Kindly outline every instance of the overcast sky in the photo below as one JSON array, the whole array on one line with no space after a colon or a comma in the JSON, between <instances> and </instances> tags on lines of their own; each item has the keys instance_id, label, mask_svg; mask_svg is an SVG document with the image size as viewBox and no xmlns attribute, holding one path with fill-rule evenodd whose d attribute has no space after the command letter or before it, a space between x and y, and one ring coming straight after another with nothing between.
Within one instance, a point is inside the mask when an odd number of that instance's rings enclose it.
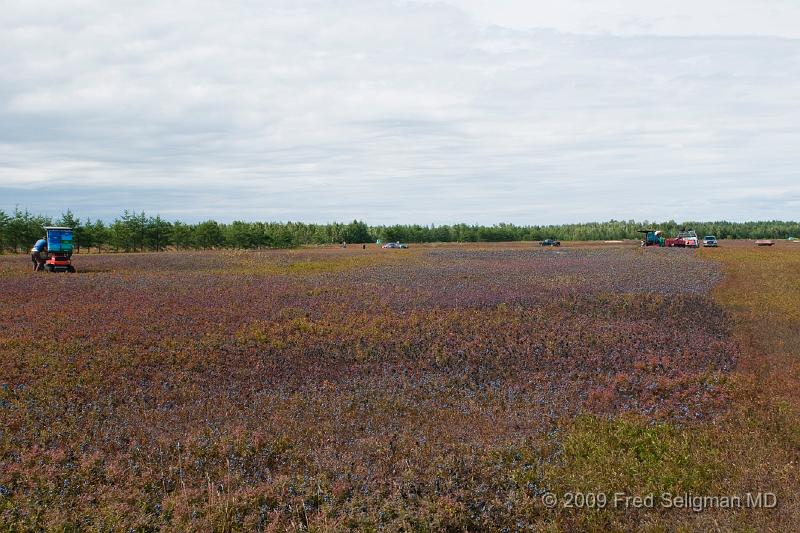
<instances>
[{"instance_id":1,"label":"overcast sky","mask_svg":"<svg viewBox=\"0 0 800 533\"><path fill-rule=\"evenodd\" d=\"M507 222L538 224L615 219L684 220L800 219L800 2L793 0L559 0L453 0L433 2L375 0L67 1L3 0L0 16L0 209L26 208L55 216L69 207L79 215L110 219L128 209L180 219L346 221L358 218L371 223Z\"/></svg>"}]
</instances>

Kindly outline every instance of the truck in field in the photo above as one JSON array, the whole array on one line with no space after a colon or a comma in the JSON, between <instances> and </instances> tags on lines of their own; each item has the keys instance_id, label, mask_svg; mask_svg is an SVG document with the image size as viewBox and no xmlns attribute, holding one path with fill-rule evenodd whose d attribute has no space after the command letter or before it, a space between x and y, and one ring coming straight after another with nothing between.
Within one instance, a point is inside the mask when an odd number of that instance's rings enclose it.
<instances>
[{"instance_id":1,"label":"truck in field","mask_svg":"<svg viewBox=\"0 0 800 533\"><path fill-rule=\"evenodd\" d=\"M694 230L684 230L679 232L677 238L669 238L665 239L665 246L670 247L680 247L699 248L699 240L697 234Z\"/></svg>"}]
</instances>

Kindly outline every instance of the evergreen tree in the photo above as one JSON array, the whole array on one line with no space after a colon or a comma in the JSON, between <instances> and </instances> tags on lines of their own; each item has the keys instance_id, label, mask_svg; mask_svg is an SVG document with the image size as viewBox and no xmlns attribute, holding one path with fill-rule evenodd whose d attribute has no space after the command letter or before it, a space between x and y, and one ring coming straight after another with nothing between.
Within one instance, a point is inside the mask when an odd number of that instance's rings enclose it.
<instances>
[{"instance_id":1,"label":"evergreen tree","mask_svg":"<svg viewBox=\"0 0 800 533\"><path fill-rule=\"evenodd\" d=\"M344 228L342 234L342 240L351 243L355 243L359 244L364 243L371 242L368 225L360 221L354 220Z\"/></svg>"},{"instance_id":2,"label":"evergreen tree","mask_svg":"<svg viewBox=\"0 0 800 533\"><path fill-rule=\"evenodd\" d=\"M176 251L189 248L192 244L193 240L193 233L191 227L179 221L175 221L172 225L172 241L175 247Z\"/></svg>"},{"instance_id":3,"label":"evergreen tree","mask_svg":"<svg viewBox=\"0 0 800 533\"><path fill-rule=\"evenodd\" d=\"M104 246L108 246L111 238L111 233L109 229L102 220L97 220L90 227L91 238L94 244L97 248L98 253L101 253Z\"/></svg>"},{"instance_id":4,"label":"evergreen tree","mask_svg":"<svg viewBox=\"0 0 800 533\"><path fill-rule=\"evenodd\" d=\"M128 252L136 250L136 235L138 232L137 215L129 213L126 209L121 217L114 220L109 229L110 237L110 243L115 252L122 250Z\"/></svg>"},{"instance_id":5,"label":"evergreen tree","mask_svg":"<svg viewBox=\"0 0 800 533\"><path fill-rule=\"evenodd\" d=\"M0 210L0 254L4 253L4 251L9 245L9 226L11 219L3 210Z\"/></svg>"},{"instance_id":6,"label":"evergreen tree","mask_svg":"<svg viewBox=\"0 0 800 533\"><path fill-rule=\"evenodd\" d=\"M222 246L225 242L223 233L218 223L212 220L208 220L197 225L194 229L194 239L198 246L204 249L208 249Z\"/></svg>"},{"instance_id":7,"label":"evergreen tree","mask_svg":"<svg viewBox=\"0 0 800 533\"><path fill-rule=\"evenodd\" d=\"M145 224L145 240L149 250L158 252L165 248L170 241L172 226L168 221L162 219L160 215L155 215L157 216L148 218Z\"/></svg>"}]
</instances>

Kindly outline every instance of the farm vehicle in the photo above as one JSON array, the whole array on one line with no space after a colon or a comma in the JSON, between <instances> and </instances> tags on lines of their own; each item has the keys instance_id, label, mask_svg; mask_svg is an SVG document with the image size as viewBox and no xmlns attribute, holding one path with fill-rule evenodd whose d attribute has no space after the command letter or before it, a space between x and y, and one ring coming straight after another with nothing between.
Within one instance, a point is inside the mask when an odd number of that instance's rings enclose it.
<instances>
[{"instance_id":1,"label":"farm vehicle","mask_svg":"<svg viewBox=\"0 0 800 533\"><path fill-rule=\"evenodd\" d=\"M679 232L677 237L671 238L665 238L660 230L647 229L638 231L643 234L642 243L643 247L655 246L664 247L684 247L695 248L699 247L699 240L695 230L683 230Z\"/></svg>"},{"instance_id":2,"label":"farm vehicle","mask_svg":"<svg viewBox=\"0 0 800 533\"><path fill-rule=\"evenodd\" d=\"M44 227L46 232L44 249L37 251L36 246L33 251L37 253L34 260L37 267L36 270L45 270L49 272L68 272L73 273L77 271L71 262L71 258L73 251L73 229L68 227Z\"/></svg>"}]
</instances>

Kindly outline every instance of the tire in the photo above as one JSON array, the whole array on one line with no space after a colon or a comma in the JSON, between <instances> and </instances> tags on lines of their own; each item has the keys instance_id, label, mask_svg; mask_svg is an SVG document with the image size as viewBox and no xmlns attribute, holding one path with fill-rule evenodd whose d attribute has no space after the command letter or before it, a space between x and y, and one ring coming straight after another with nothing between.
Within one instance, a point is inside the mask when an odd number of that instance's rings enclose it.
<instances>
[{"instance_id":1,"label":"tire","mask_svg":"<svg viewBox=\"0 0 800 533\"><path fill-rule=\"evenodd\" d=\"M67 268L67 272L70 273L76 273L76 270L74 266L70 265Z\"/></svg>"},{"instance_id":2,"label":"tire","mask_svg":"<svg viewBox=\"0 0 800 533\"><path fill-rule=\"evenodd\" d=\"M51 265L47 264L46 266L45 264L45 270L46 270L51 273L54 272L54 268L53 265Z\"/></svg>"}]
</instances>

